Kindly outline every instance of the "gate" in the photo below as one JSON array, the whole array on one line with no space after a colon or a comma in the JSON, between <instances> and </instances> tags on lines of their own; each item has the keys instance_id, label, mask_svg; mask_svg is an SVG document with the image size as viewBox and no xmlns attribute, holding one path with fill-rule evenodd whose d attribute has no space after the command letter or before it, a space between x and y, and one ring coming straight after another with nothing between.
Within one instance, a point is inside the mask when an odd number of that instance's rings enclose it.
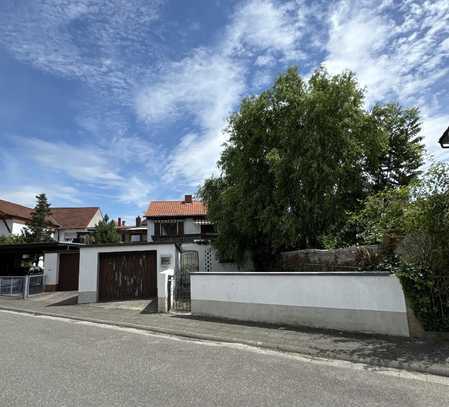
<instances>
[{"instance_id":1,"label":"gate","mask_svg":"<svg viewBox=\"0 0 449 407\"><path fill-rule=\"evenodd\" d=\"M99 301L118 301L123 300L146 299L157 297L157 276L156 251L133 251L131 252L120 252L100 253L99 282L98 286L99 296Z\"/></svg>"},{"instance_id":2,"label":"gate","mask_svg":"<svg viewBox=\"0 0 449 407\"><path fill-rule=\"evenodd\" d=\"M192 272L199 272L199 257L197 251L184 251L181 256L181 266L175 273L174 278L173 301L173 310L180 311L190 312L191 308L190 274Z\"/></svg>"}]
</instances>

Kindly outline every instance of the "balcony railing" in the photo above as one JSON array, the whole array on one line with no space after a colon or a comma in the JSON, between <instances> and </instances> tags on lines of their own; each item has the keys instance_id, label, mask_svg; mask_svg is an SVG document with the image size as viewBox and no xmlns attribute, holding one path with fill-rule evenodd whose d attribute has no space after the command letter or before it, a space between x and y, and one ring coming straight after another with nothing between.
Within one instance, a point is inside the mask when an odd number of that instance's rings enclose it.
<instances>
[{"instance_id":1,"label":"balcony railing","mask_svg":"<svg viewBox=\"0 0 449 407\"><path fill-rule=\"evenodd\" d=\"M154 241L165 242L169 241L170 243L171 241L178 242L192 242L195 240L209 240L213 239L216 235L216 233L204 233L202 234L195 234L173 235L152 235L153 242Z\"/></svg>"}]
</instances>

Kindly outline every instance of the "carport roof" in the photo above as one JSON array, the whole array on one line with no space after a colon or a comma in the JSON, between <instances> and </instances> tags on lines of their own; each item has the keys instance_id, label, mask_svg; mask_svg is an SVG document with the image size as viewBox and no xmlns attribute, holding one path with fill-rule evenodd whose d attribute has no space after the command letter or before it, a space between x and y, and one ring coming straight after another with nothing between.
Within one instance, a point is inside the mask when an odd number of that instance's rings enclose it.
<instances>
[{"instance_id":1,"label":"carport roof","mask_svg":"<svg viewBox=\"0 0 449 407\"><path fill-rule=\"evenodd\" d=\"M93 244L85 244L81 245L82 248L86 248L107 247L126 247L147 246L151 246L170 245L174 245L180 250L181 250L179 242L173 241L165 241L165 240L161 242L143 242L121 243L115 243Z\"/></svg>"},{"instance_id":2,"label":"carport roof","mask_svg":"<svg viewBox=\"0 0 449 407\"><path fill-rule=\"evenodd\" d=\"M81 244L72 243L52 242L45 242L41 243L14 244L0 244L0 253L7 253L28 254L49 252L60 251L79 251Z\"/></svg>"}]
</instances>

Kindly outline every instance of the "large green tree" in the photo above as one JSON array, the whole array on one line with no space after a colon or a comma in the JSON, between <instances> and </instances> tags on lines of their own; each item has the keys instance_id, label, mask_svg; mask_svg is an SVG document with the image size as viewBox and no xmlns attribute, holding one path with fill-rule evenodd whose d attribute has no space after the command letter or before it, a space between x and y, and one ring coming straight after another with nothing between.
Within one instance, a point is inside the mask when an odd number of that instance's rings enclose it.
<instances>
[{"instance_id":1,"label":"large green tree","mask_svg":"<svg viewBox=\"0 0 449 407\"><path fill-rule=\"evenodd\" d=\"M291 248L321 247L326 236L335 233L343 226L349 213L356 210L365 197L375 188L376 176L388 149L388 139L382 126L376 121L376 116L364 109L364 94L352 72L332 76L322 69L315 72L306 83L293 67L277 79L273 87L258 96L243 100L239 111L231 116L228 128L229 139L219 162L220 176L206 180L199 193L208 205L209 218L217 225L218 235L215 245L224 258L240 261L250 252L258 268L271 268L279 251Z\"/></svg>"},{"instance_id":2,"label":"large green tree","mask_svg":"<svg viewBox=\"0 0 449 407\"><path fill-rule=\"evenodd\" d=\"M39 242L47 242L53 240L52 236L53 230L50 225L50 218L51 212L50 205L45 194L43 193L36 196L36 203L35 207L32 212L32 216L30 221L26 224L27 228L23 231L23 236L26 241L30 243Z\"/></svg>"}]
</instances>

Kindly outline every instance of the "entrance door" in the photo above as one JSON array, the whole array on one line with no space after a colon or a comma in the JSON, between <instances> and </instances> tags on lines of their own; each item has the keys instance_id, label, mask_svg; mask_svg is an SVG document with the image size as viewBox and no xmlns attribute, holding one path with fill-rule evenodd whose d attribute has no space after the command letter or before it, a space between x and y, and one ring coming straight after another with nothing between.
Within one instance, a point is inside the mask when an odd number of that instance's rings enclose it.
<instances>
[{"instance_id":1,"label":"entrance door","mask_svg":"<svg viewBox=\"0 0 449 407\"><path fill-rule=\"evenodd\" d=\"M148 299L157 297L157 274L156 251L146 251L144 252L122 252L106 253L100 254L99 281L98 292L100 301L128 300L135 299Z\"/></svg>"},{"instance_id":2,"label":"entrance door","mask_svg":"<svg viewBox=\"0 0 449 407\"><path fill-rule=\"evenodd\" d=\"M77 253L61 253L59 257L59 267L58 290L61 291L78 291L79 281L79 252Z\"/></svg>"}]
</instances>

